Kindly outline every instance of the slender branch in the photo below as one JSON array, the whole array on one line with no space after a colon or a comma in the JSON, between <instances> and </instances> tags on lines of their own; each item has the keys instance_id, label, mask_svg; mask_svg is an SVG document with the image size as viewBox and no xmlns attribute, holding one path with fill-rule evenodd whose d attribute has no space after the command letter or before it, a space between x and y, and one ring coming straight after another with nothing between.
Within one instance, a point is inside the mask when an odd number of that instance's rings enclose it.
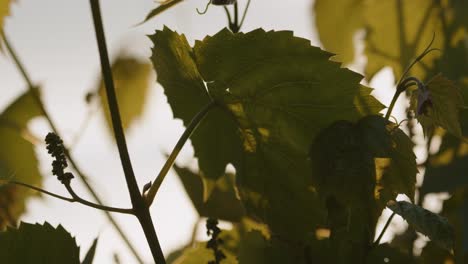
<instances>
[{"instance_id":1,"label":"slender branch","mask_svg":"<svg viewBox=\"0 0 468 264\"><path fill-rule=\"evenodd\" d=\"M233 28L233 33L237 33L238 32L240 28L239 27L239 14L238 7L238 3L237 0L234 4L234 19L233 26L234 24L235 28Z\"/></svg>"},{"instance_id":2,"label":"slender branch","mask_svg":"<svg viewBox=\"0 0 468 264\"><path fill-rule=\"evenodd\" d=\"M67 197L53 193L38 187L24 183L16 181L8 181L8 184L13 184L25 187L59 199L62 200L73 203L77 202L90 207L101 210L126 214L133 214L133 210L131 209L127 209L111 207L101 205L93 203L83 199L76 194L73 190L70 185L66 185L66 187L72 197L72 198Z\"/></svg>"},{"instance_id":3,"label":"slender branch","mask_svg":"<svg viewBox=\"0 0 468 264\"><path fill-rule=\"evenodd\" d=\"M127 147L119 111L112 75L106 44L100 7L99 0L90 0L91 9L100 57L103 76L114 133L126 181L132 204L134 212L140 223L153 256L154 261L159 264L164 264L166 263L150 214L149 209L140 193L132 167Z\"/></svg>"},{"instance_id":4,"label":"slender branch","mask_svg":"<svg viewBox=\"0 0 468 264\"><path fill-rule=\"evenodd\" d=\"M55 124L46 110L44 105L40 97L34 88L34 86L25 68L17 56L15 51L9 42L6 36L2 30L1 34L4 41L6 47L16 66L22 75L23 78L27 84L28 88L41 111L43 115L52 129L55 134L60 135L57 128ZM86 175L77 164L67 148L65 150L65 154L73 168L80 177L87 190L90 192L91 196L95 199L97 203L102 205L103 203L97 193L92 187L86 180L88 178ZM110 213L104 210L104 213L124 242L130 250L135 258L139 263L143 263L143 259L139 255L136 249L132 244L124 233L122 229Z\"/></svg>"},{"instance_id":5,"label":"slender branch","mask_svg":"<svg viewBox=\"0 0 468 264\"><path fill-rule=\"evenodd\" d=\"M242 16L241 20L239 24L239 30L241 29L244 23L244 21L246 17L246 15L248 11L251 1L252 0L248 0Z\"/></svg>"},{"instance_id":6,"label":"slender branch","mask_svg":"<svg viewBox=\"0 0 468 264\"><path fill-rule=\"evenodd\" d=\"M93 203L82 198L75 193L70 184L65 184L65 186L68 191L75 201L87 206L97 209L112 212L114 212L126 214L134 214L134 210L133 209L119 208L107 206L102 205Z\"/></svg>"},{"instance_id":7,"label":"slender branch","mask_svg":"<svg viewBox=\"0 0 468 264\"><path fill-rule=\"evenodd\" d=\"M90 0L92 14L93 18L97 41L100 56L101 66L106 93L108 100L108 105L111 117L114 134L118 149L127 184L132 203L136 203L140 195L138 186L131 163L128 151L117 100L109 59L100 9L99 0Z\"/></svg>"},{"instance_id":8,"label":"slender branch","mask_svg":"<svg viewBox=\"0 0 468 264\"><path fill-rule=\"evenodd\" d=\"M421 83L417 78L413 77L408 77L400 83L397 86L395 93L389 106L387 112L385 116L385 119L389 120L390 117L397 100L398 99L402 92L406 91L407 88L414 85L421 85Z\"/></svg>"},{"instance_id":9,"label":"slender branch","mask_svg":"<svg viewBox=\"0 0 468 264\"><path fill-rule=\"evenodd\" d=\"M231 15L228 8L225 6L223 6L225 12L228 20L228 24L230 28L232 24L233 23L232 20Z\"/></svg>"},{"instance_id":10,"label":"slender branch","mask_svg":"<svg viewBox=\"0 0 468 264\"><path fill-rule=\"evenodd\" d=\"M390 224L396 213L394 211L391 216L388 219L385 225L376 241L373 243L373 247L374 247L380 244L380 242L384 234L388 228Z\"/></svg>"},{"instance_id":11,"label":"slender branch","mask_svg":"<svg viewBox=\"0 0 468 264\"><path fill-rule=\"evenodd\" d=\"M40 188L35 186L20 182L16 181L9 181L6 183L22 186L31 189L56 198L69 202L74 202L76 201L72 198L67 197L56 194Z\"/></svg>"},{"instance_id":12,"label":"slender branch","mask_svg":"<svg viewBox=\"0 0 468 264\"><path fill-rule=\"evenodd\" d=\"M216 101L211 101L201 110L195 116L191 121L182 135L176 144L170 155L155 180L153 184L149 189L144 195L147 205L151 205L165 177L171 168L174 163L176 158L183 147L192 134L200 123L211 109L216 105Z\"/></svg>"}]
</instances>

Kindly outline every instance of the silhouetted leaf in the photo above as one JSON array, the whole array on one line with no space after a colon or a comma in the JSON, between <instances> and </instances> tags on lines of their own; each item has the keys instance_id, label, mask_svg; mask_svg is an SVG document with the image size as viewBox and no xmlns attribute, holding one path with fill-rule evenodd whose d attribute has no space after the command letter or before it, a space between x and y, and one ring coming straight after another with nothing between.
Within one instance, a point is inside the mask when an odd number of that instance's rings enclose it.
<instances>
[{"instance_id":1,"label":"silhouetted leaf","mask_svg":"<svg viewBox=\"0 0 468 264\"><path fill-rule=\"evenodd\" d=\"M310 170L307 159L308 147L319 130L337 119L357 120L361 115L379 112L383 106L369 95L370 89L359 84L362 76L342 68L339 64L329 61L330 54L311 46L308 40L293 37L292 32L266 32L259 30L244 34L234 34L226 29L213 36L197 42L193 51L184 38L166 28L151 37L155 45L152 58L158 75L158 80L164 87L175 116L183 119L185 124L205 105L213 99L219 106L211 111L193 135L192 141L202 174L209 179L216 179L223 175L227 163L234 164L237 174L236 179L242 199L249 215L262 219L277 233L286 236L303 237L318 219L315 194L310 191Z\"/></svg>"},{"instance_id":2,"label":"silhouetted leaf","mask_svg":"<svg viewBox=\"0 0 468 264\"><path fill-rule=\"evenodd\" d=\"M175 257L172 261L167 263L172 264L206 264L214 260L214 255L213 250L206 248L206 242L196 242L193 246L189 246L183 249L178 252L179 256ZM223 249L223 253L228 257L220 262L223 264L237 264L238 262L235 256L231 253Z\"/></svg>"},{"instance_id":3,"label":"silhouetted leaf","mask_svg":"<svg viewBox=\"0 0 468 264\"><path fill-rule=\"evenodd\" d=\"M431 193L452 192L460 187L468 185L468 179L467 175L468 169L468 143L466 143L452 135L448 134L443 137L443 139L439 151L431 156L426 166L423 183L420 190L424 194Z\"/></svg>"},{"instance_id":4,"label":"silhouetted leaf","mask_svg":"<svg viewBox=\"0 0 468 264\"><path fill-rule=\"evenodd\" d=\"M142 24L153 18L166 10L179 3L183 1L184 0L166 0L162 2L161 1L160 5L151 11L150 12L140 24Z\"/></svg>"},{"instance_id":5,"label":"silhouetted leaf","mask_svg":"<svg viewBox=\"0 0 468 264\"><path fill-rule=\"evenodd\" d=\"M0 232L0 258L3 263L71 263L80 263L79 258L79 249L74 238L60 225L56 229L46 222L44 225L36 224L21 223L18 229L9 228L4 232Z\"/></svg>"},{"instance_id":6,"label":"silhouetted leaf","mask_svg":"<svg viewBox=\"0 0 468 264\"><path fill-rule=\"evenodd\" d=\"M93 242L93 243L88 251L85 256L85 257L81 263L82 264L92 264L95 254L98 241L98 238L96 238Z\"/></svg>"},{"instance_id":7,"label":"silhouetted leaf","mask_svg":"<svg viewBox=\"0 0 468 264\"><path fill-rule=\"evenodd\" d=\"M139 118L143 113L148 92L150 85L150 74L152 69L150 63L144 62L137 59L120 55L112 65L112 70L117 97L123 127L126 131L131 126L133 122ZM107 123L110 132L112 130L112 124L105 89L103 82L100 82L99 92L101 99L101 104Z\"/></svg>"},{"instance_id":8,"label":"silhouetted leaf","mask_svg":"<svg viewBox=\"0 0 468 264\"><path fill-rule=\"evenodd\" d=\"M401 252L397 249L393 248L388 244L381 244L372 249L367 257L366 263L371 264L382 264L386 263L399 264L414 264L416 263L411 256L409 256Z\"/></svg>"},{"instance_id":9,"label":"silhouetted leaf","mask_svg":"<svg viewBox=\"0 0 468 264\"><path fill-rule=\"evenodd\" d=\"M438 74L426 84L426 91L416 90L413 92L412 99L412 104L411 108L416 112L416 116L426 133L434 130L435 126L439 126L456 136L461 137L462 133L459 117L460 110L464 105L463 97L459 89L455 86L453 82Z\"/></svg>"},{"instance_id":10,"label":"silhouetted leaf","mask_svg":"<svg viewBox=\"0 0 468 264\"><path fill-rule=\"evenodd\" d=\"M182 168L175 165L174 168L182 182L184 187L199 215L204 217L208 217L235 222L239 222L245 214L241 201L236 196L234 186L234 175L227 173L216 181L211 194L207 200L205 201L203 197L204 188L201 175L194 173L187 168Z\"/></svg>"},{"instance_id":11,"label":"silhouetted leaf","mask_svg":"<svg viewBox=\"0 0 468 264\"><path fill-rule=\"evenodd\" d=\"M34 185L40 186L41 182L41 176L38 170L38 162L34 150L34 145L25 139L28 135L26 126L28 121L35 117L41 116L42 112L30 93L26 92L20 96L0 114L0 146L4 149L0 153L0 179L7 180L15 180ZM30 190L22 187L10 185L0 186L0 230L7 225L16 225L16 221L24 210L25 199L34 192Z\"/></svg>"},{"instance_id":12,"label":"silhouetted leaf","mask_svg":"<svg viewBox=\"0 0 468 264\"><path fill-rule=\"evenodd\" d=\"M438 245L449 250L451 250L454 246L454 231L448 222L447 219L416 205L403 201L392 202L387 205L393 211L401 216L417 231L427 236Z\"/></svg>"},{"instance_id":13,"label":"silhouetted leaf","mask_svg":"<svg viewBox=\"0 0 468 264\"><path fill-rule=\"evenodd\" d=\"M453 263L455 263L454 257L450 253L450 252L445 249L441 248L431 241L429 241L425 246L422 251L420 258L421 259L421 263L428 264Z\"/></svg>"},{"instance_id":14,"label":"silhouetted leaf","mask_svg":"<svg viewBox=\"0 0 468 264\"><path fill-rule=\"evenodd\" d=\"M315 18L316 26L321 42L326 50L337 53L336 59L346 64L353 62L355 55L355 51L353 39L355 34L364 24L363 13L362 15L363 9L364 1L360 0L340 0L336 1L322 0L316 0L314 6Z\"/></svg>"},{"instance_id":15,"label":"silhouetted leaf","mask_svg":"<svg viewBox=\"0 0 468 264\"><path fill-rule=\"evenodd\" d=\"M455 255L455 263L467 263L468 259L468 231L466 228L466 224L468 220L468 192L466 186L461 186L452 192L452 196L448 200L444 201L443 208L441 215L447 218L454 229L455 237L455 245L453 251Z\"/></svg>"},{"instance_id":16,"label":"silhouetted leaf","mask_svg":"<svg viewBox=\"0 0 468 264\"><path fill-rule=\"evenodd\" d=\"M365 117L358 122L360 129L365 141L365 145L368 147L374 158L376 173L376 184L375 195L382 209L389 200L395 199L398 194L402 193L407 195L410 199L414 199L414 194L417 170L416 157L413 151L413 143L409 137L398 127L381 116L374 115Z\"/></svg>"}]
</instances>

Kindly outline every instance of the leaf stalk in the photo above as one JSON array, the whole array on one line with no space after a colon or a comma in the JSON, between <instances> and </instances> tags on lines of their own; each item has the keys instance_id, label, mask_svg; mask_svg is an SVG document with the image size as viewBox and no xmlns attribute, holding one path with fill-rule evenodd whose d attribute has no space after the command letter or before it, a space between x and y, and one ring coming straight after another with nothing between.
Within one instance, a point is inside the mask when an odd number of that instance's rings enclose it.
<instances>
[{"instance_id":1,"label":"leaf stalk","mask_svg":"<svg viewBox=\"0 0 468 264\"><path fill-rule=\"evenodd\" d=\"M171 153L159 173L154 182L149 189L144 195L147 205L150 206L154 200L155 197L161 185L167 174L173 165L178 155L187 141L198 126L212 108L217 105L215 101L211 101L202 109L196 114L189 124L184 132L179 139Z\"/></svg>"}]
</instances>

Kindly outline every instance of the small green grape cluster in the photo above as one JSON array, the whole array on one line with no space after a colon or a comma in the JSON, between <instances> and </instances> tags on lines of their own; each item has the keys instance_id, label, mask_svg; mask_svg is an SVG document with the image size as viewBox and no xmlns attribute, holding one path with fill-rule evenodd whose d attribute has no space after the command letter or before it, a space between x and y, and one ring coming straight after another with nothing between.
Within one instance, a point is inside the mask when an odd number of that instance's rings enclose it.
<instances>
[{"instance_id":1,"label":"small green grape cluster","mask_svg":"<svg viewBox=\"0 0 468 264\"><path fill-rule=\"evenodd\" d=\"M209 261L208 264L218 264L224 259L226 259L226 256L219 247L223 242L223 241L219 236L221 232L221 230L218 226L218 220L213 218L208 218L206 223L207 233L208 236L211 236L211 238L207 243L206 248L211 249L212 249L214 253L215 259L214 261Z\"/></svg>"},{"instance_id":2,"label":"small green grape cluster","mask_svg":"<svg viewBox=\"0 0 468 264\"><path fill-rule=\"evenodd\" d=\"M65 154L65 148L63 142L59 136L52 132L49 132L46 137L45 140L48 152L51 156L55 158L52 164L52 172L54 176L55 174L62 184L69 184L71 180L74 176L69 172L64 172L64 169L68 166Z\"/></svg>"}]
</instances>

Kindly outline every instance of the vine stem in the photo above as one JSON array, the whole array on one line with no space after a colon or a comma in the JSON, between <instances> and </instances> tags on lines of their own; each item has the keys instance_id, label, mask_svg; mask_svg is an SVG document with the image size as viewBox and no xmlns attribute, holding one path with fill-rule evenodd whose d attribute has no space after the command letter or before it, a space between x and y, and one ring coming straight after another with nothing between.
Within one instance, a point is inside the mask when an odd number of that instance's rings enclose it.
<instances>
[{"instance_id":1,"label":"vine stem","mask_svg":"<svg viewBox=\"0 0 468 264\"><path fill-rule=\"evenodd\" d=\"M17 68L20 72L23 78L27 84L29 91L52 130L56 134L60 136L60 134L54 122L51 118L46 109L39 95L35 89L30 77L25 68L19 59L4 32L0 31L1 36L10 55ZM79 176L87 190L98 204L102 205L103 203L101 199L97 193L87 181L86 179L89 178L78 165L77 163L66 147L65 149L65 154L73 168ZM113 226L119 235L131 252L134 257L139 263L143 263L143 259L139 255L136 249L129 240L122 229L111 214L107 211L103 211L109 221Z\"/></svg>"},{"instance_id":2,"label":"vine stem","mask_svg":"<svg viewBox=\"0 0 468 264\"><path fill-rule=\"evenodd\" d=\"M106 44L100 7L99 0L90 0L91 9L98 46L100 56L101 66L104 82L115 137L128 189L134 212L142 227L155 262L159 264L164 264L166 263L150 214L149 209L140 193L131 163L127 147L123 128L120 116L116 94Z\"/></svg>"},{"instance_id":3,"label":"vine stem","mask_svg":"<svg viewBox=\"0 0 468 264\"><path fill-rule=\"evenodd\" d=\"M417 78L413 77L408 77L402 81L398 84L394 95L390 104L387 112L385 116L385 119L389 120L389 119L394 108L397 100L401 94L402 93L409 87L413 85L417 85L423 87L421 83Z\"/></svg>"},{"instance_id":4,"label":"vine stem","mask_svg":"<svg viewBox=\"0 0 468 264\"><path fill-rule=\"evenodd\" d=\"M66 197L43 189L32 185L17 181L8 181L7 184L12 184L20 186L34 190L50 196L58 199L73 203L77 202L86 206L101 210L125 214L134 214L132 209L121 208L111 207L93 203L83 199L76 194L70 185L65 185L72 198Z\"/></svg>"},{"instance_id":5,"label":"vine stem","mask_svg":"<svg viewBox=\"0 0 468 264\"><path fill-rule=\"evenodd\" d=\"M182 135L179 139L175 146L155 180L148 190L144 195L147 205L150 206L154 200L155 197L165 177L173 165L176 158L182 149L185 144L197 127L212 108L217 105L215 101L212 101L197 113L191 121Z\"/></svg>"},{"instance_id":6,"label":"vine stem","mask_svg":"<svg viewBox=\"0 0 468 264\"><path fill-rule=\"evenodd\" d=\"M379 236L375 242L373 243L373 247L378 246L384 234L388 228L390 224L396 213L394 211L391 216L388 219L384 227L379 235Z\"/></svg>"}]
</instances>

